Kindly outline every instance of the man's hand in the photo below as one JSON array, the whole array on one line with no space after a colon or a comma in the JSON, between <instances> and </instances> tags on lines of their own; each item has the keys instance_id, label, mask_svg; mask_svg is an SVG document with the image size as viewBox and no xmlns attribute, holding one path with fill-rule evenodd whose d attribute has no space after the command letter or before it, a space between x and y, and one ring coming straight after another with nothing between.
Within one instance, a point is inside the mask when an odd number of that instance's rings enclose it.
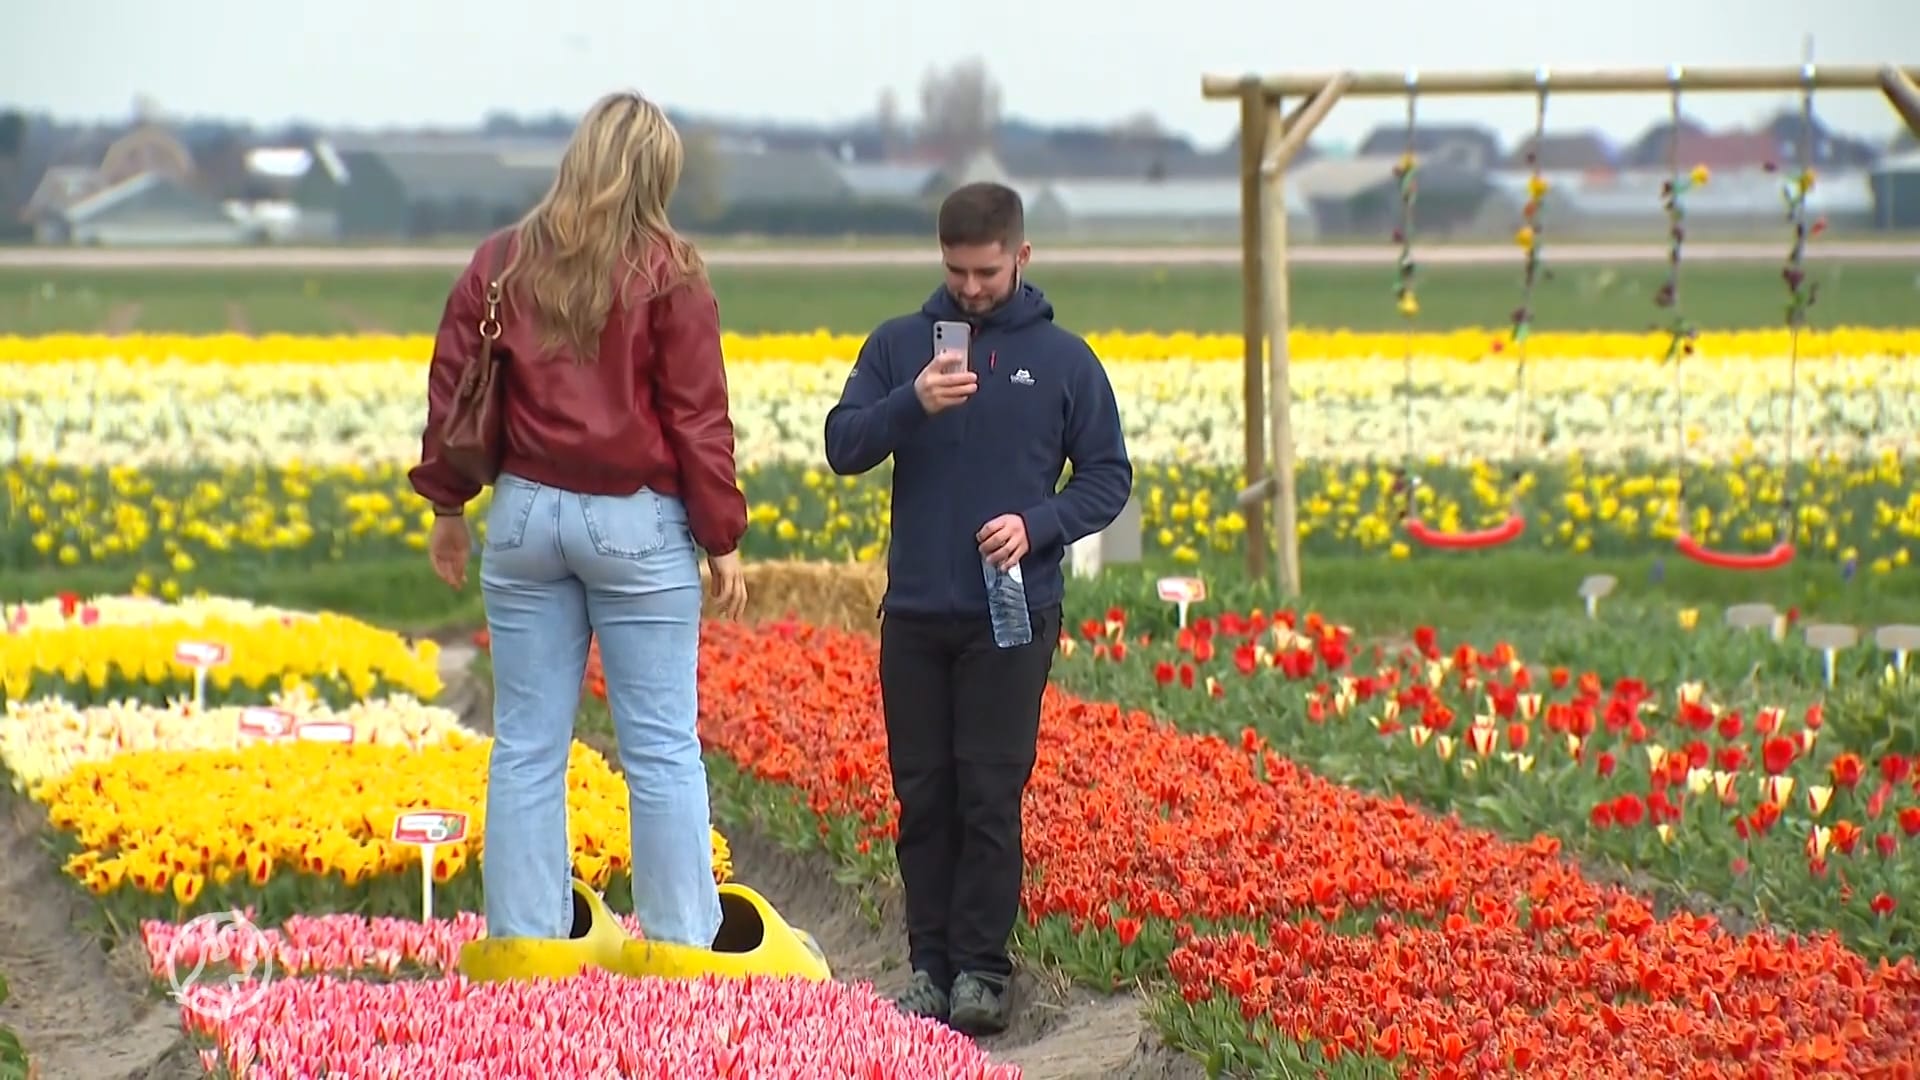
<instances>
[{"instance_id":1,"label":"man's hand","mask_svg":"<svg viewBox=\"0 0 1920 1080\"><path fill-rule=\"evenodd\" d=\"M966 401L977 390L977 375L967 368L965 355L954 352L947 352L933 358L923 369L914 382L915 395L929 416Z\"/></svg>"},{"instance_id":2,"label":"man's hand","mask_svg":"<svg viewBox=\"0 0 1920 1080\"><path fill-rule=\"evenodd\" d=\"M1025 520L1018 514L1005 514L990 520L976 534L980 552L992 564L1004 570L1019 562L1030 551Z\"/></svg>"}]
</instances>

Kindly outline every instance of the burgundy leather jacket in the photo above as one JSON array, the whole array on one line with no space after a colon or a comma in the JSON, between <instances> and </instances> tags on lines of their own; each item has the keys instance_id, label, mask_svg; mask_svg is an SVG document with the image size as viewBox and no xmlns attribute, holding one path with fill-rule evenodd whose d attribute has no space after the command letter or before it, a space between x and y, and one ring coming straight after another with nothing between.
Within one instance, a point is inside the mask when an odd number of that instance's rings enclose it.
<instances>
[{"instance_id":1,"label":"burgundy leather jacket","mask_svg":"<svg viewBox=\"0 0 1920 1080\"><path fill-rule=\"evenodd\" d=\"M597 359L584 365L541 344L538 331L507 292L495 352L506 351L503 471L580 494L628 495L644 487L683 500L695 542L711 556L735 551L748 526L745 499L737 484L734 437L720 337L717 301L706 280L693 280L648 299L636 281L633 296L615 303L601 335ZM443 422L465 363L478 354L485 291L495 245L511 243L511 231L504 231L482 243L452 289L435 342L428 387L429 406L421 462L408 473L416 491L438 506L461 507L480 491L437 455L437 426Z\"/></svg>"}]
</instances>

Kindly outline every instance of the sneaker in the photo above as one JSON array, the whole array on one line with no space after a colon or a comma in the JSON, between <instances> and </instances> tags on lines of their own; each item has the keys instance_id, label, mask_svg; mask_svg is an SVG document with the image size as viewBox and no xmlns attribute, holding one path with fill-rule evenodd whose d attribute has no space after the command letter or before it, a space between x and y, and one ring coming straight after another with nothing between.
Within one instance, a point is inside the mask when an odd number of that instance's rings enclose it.
<instances>
[{"instance_id":1,"label":"sneaker","mask_svg":"<svg viewBox=\"0 0 1920 1080\"><path fill-rule=\"evenodd\" d=\"M962 1033L975 1036L997 1034L1005 1031L1009 1023L1010 1003L1009 985L1005 979L993 976L964 973L956 978L952 993L948 1024Z\"/></svg>"},{"instance_id":2,"label":"sneaker","mask_svg":"<svg viewBox=\"0 0 1920 1080\"><path fill-rule=\"evenodd\" d=\"M949 1004L949 995L937 985L928 973L916 971L905 990L893 999L894 1006L905 1015L943 1020L947 1019Z\"/></svg>"}]
</instances>

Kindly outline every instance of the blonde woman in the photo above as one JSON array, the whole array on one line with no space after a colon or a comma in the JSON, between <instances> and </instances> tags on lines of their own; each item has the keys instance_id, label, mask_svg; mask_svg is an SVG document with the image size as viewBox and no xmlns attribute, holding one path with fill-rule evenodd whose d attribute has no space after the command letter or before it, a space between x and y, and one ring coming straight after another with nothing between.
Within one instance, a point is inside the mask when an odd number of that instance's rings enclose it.
<instances>
[{"instance_id":1,"label":"blonde woman","mask_svg":"<svg viewBox=\"0 0 1920 1080\"><path fill-rule=\"evenodd\" d=\"M432 359L422 459L409 478L436 513L428 548L436 573L452 587L464 585L470 543L463 507L478 494L435 450L462 367L477 353L487 280L501 267L504 299L495 351L505 351L503 464L493 488L480 576L491 643L495 700L482 870L489 937L564 939L573 923L566 772L590 641L596 634L630 800L634 907L647 938L709 948L722 920L710 847L707 781L696 731L696 673L702 600L697 548L706 552L719 613L737 618L747 599L737 548L748 520L738 485L716 303L697 252L670 227L665 211L682 169L683 144L662 111L635 93L621 93L596 102L576 129L548 193L519 224L484 241L451 291Z\"/></svg>"}]
</instances>

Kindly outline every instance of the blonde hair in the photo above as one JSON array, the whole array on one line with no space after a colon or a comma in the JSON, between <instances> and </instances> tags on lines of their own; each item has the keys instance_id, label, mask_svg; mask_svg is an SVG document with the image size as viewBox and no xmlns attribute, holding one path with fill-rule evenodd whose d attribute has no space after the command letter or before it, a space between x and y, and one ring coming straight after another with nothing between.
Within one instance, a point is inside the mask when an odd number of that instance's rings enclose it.
<instances>
[{"instance_id":1,"label":"blonde hair","mask_svg":"<svg viewBox=\"0 0 1920 1080\"><path fill-rule=\"evenodd\" d=\"M695 248L673 231L666 209L680 178L685 153L678 133L661 109L635 92L607 94L590 108L573 133L549 191L514 228L515 249L502 277L515 283L511 294L529 304L546 346L569 351L579 362L593 361L606 318L637 276L647 285L642 298L651 298L705 273ZM615 274L622 263L627 273Z\"/></svg>"}]
</instances>

